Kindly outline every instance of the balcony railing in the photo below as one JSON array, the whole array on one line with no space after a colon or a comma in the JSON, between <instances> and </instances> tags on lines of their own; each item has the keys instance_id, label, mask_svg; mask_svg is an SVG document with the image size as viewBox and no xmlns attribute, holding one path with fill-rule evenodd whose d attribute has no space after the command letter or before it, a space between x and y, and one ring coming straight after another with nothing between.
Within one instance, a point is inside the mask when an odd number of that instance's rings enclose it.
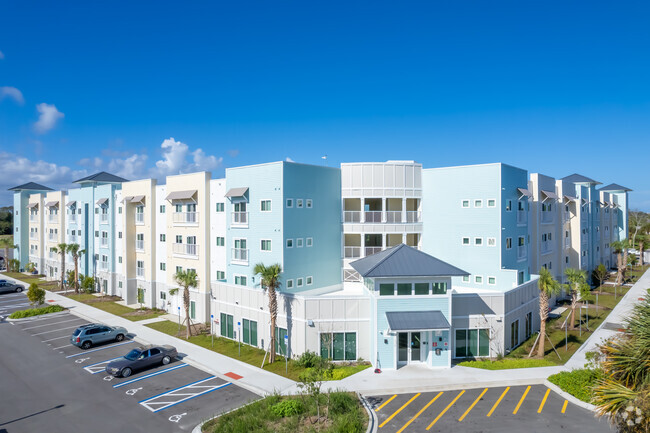
<instances>
[{"instance_id":1,"label":"balcony railing","mask_svg":"<svg viewBox=\"0 0 650 433\"><path fill-rule=\"evenodd\" d=\"M525 212L525 210L517 210L517 224L526 224L527 220L526 210Z\"/></svg>"},{"instance_id":2,"label":"balcony railing","mask_svg":"<svg viewBox=\"0 0 650 433\"><path fill-rule=\"evenodd\" d=\"M136 276L140 278L144 278L145 275L144 268L137 267L136 270Z\"/></svg>"},{"instance_id":3,"label":"balcony railing","mask_svg":"<svg viewBox=\"0 0 650 433\"><path fill-rule=\"evenodd\" d=\"M564 243L564 248L566 249L571 247L571 242L570 238L565 238Z\"/></svg>"},{"instance_id":4,"label":"balcony railing","mask_svg":"<svg viewBox=\"0 0 650 433\"><path fill-rule=\"evenodd\" d=\"M108 247L109 244L108 239L109 238L101 238L100 241L100 246L104 247Z\"/></svg>"},{"instance_id":5,"label":"balcony railing","mask_svg":"<svg viewBox=\"0 0 650 433\"><path fill-rule=\"evenodd\" d=\"M48 251L48 258L51 259L56 259L58 255L56 252L54 252L50 251L49 253Z\"/></svg>"},{"instance_id":6,"label":"balcony railing","mask_svg":"<svg viewBox=\"0 0 650 433\"><path fill-rule=\"evenodd\" d=\"M144 240L136 240L136 242L135 247L136 251L144 251Z\"/></svg>"},{"instance_id":7,"label":"balcony railing","mask_svg":"<svg viewBox=\"0 0 650 433\"><path fill-rule=\"evenodd\" d=\"M554 219L553 217L553 213L548 211L542 211L541 214L541 222L544 223L552 223Z\"/></svg>"},{"instance_id":8,"label":"balcony railing","mask_svg":"<svg viewBox=\"0 0 650 433\"><path fill-rule=\"evenodd\" d=\"M518 259L522 259L526 258L527 254L527 250L525 245L521 245L517 247L517 257Z\"/></svg>"},{"instance_id":9,"label":"balcony railing","mask_svg":"<svg viewBox=\"0 0 650 433\"><path fill-rule=\"evenodd\" d=\"M588 234L581 234L581 243L583 243L583 244L588 242Z\"/></svg>"},{"instance_id":10,"label":"balcony railing","mask_svg":"<svg viewBox=\"0 0 650 433\"><path fill-rule=\"evenodd\" d=\"M541 243L541 253L543 254L551 252L552 248L552 244L550 241L546 241Z\"/></svg>"},{"instance_id":11,"label":"balcony railing","mask_svg":"<svg viewBox=\"0 0 650 433\"><path fill-rule=\"evenodd\" d=\"M380 252L382 251L383 247L376 246L374 246L369 247L365 247L365 255L366 257Z\"/></svg>"},{"instance_id":12,"label":"balcony railing","mask_svg":"<svg viewBox=\"0 0 650 433\"><path fill-rule=\"evenodd\" d=\"M248 226L248 212L234 211L236 212L232 212L232 217L231 224L234 226Z\"/></svg>"},{"instance_id":13,"label":"balcony railing","mask_svg":"<svg viewBox=\"0 0 650 433\"><path fill-rule=\"evenodd\" d=\"M344 211L343 214L343 219L344 223L359 223L361 220L361 212L359 211Z\"/></svg>"},{"instance_id":14,"label":"balcony railing","mask_svg":"<svg viewBox=\"0 0 650 433\"><path fill-rule=\"evenodd\" d=\"M402 211L386 211L386 222L389 223L401 223L402 221Z\"/></svg>"},{"instance_id":15,"label":"balcony railing","mask_svg":"<svg viewBox=\"0 0 650 433\"><path fill-rule=\"evenodd\" d=\"M30 214L29 217L29 221L32 222L37 222L38 220L38 214Z\"/></svg>"},{"instance_id":16,"label":"balcony railing","mask_svg":"<svg viewBox=\"0 0 650 433\"><path fill-rule=\"evenodd\" d=\"M565 223L569 221L571 216L570 213L571 212L563 211L562 214L562 222Z\"/></svg>"},{"instance_id":17,"label":"balcony railing","mask_svg":"<svg viewBox=\"0 0 650 433\"><path fill-rule=\"evenodd\" d=\"M244 263L248 263L249 254L248 253L249 250L247 249L236 248L232 248L232 252L231 259L232 261Z\"/></svg>"},{"instance_id":18,"label":"balcony railing","mask_svg":"<svg viewBox=\"0 0 650 433\"><path fill-rule=\"evenodd\" d=\"M193 256L198 256L198 244L193 244L173 243L173 254L179 254Z\"/></svg>"},{"instance_id":19,"label":"balcony railing","mask_svg":"<svg viewBox=\"0 0 650 433\"><path fill-rule=\"evenodd\" d=\"M69 217L69 222L74 223L76 223L77 219L77 215L75 214L70 214Z\"/></svg>"},{"instance_id":20,"label":"balcony railing","mask_svg":"<svg viewBox=\"0 0 650 433\"><path fill-rule=\"evenodd\" d=\"M368 223L381 223L382 221L382 211L365 211L365 222Z\"/></svg>"},{"instance_id":21,"label":"balcony railing","mask_svg":"<svg viewBox=\"0 0 650 433\"><path fill-rule=\"evenodd\" d=\"M71 243L77 243L77 236L73 235L72 234L69 238Z\"/></svg>"},{"instance_id":22,"label":"balcony railing","mask_svg":"<svg viewBox=\"0 0 650 433\"><path fill-rule=\"evenodd\" d=\"M361 257L361 247L359 246L345 246L344 249L344 258L357 258Z\"/></svg>"},{"instance_id":23,"label":"balcony railing","mask_svg":"<svg viewBox=\"0 0 650 433\"><path fill-rule=\"evenodd\" d=\"M48 240L51 241L57 241L58 239L58 234L54 233L49 233L48 236Z\"/></svg>"},{"instance_id":24,"label":"balcony railing","mask_svg":"<svg viewBox=\"0 0 650 433\"><path fill-rule=\"evenodd\" d=\"M135 216L135 223L138 224L144 224L144 213L136 213Z\"/></svg>"},{"instance_id":25,"label":"balcony railing","mask_svg":"<svg viewBox=\"0 0 650 433\"><path fill-rule=\"evenodd\" d=\"M406 222L409 223L416 223L421 222L421 212L419 211L407 211L406 214Z\"/></svg>"},{"instance_id":26,"label":"balcony railing","mask_svg":"<svg viewBox=\"0 0 650 433\"><path fill-rule=\"evenodd\" d=\"M38 237L36 232L30 232L29 238L32 239L37 239L37 237Z\"/></svg>"},{"instance_id":27,"label":"balcony railing","mask_svg":"<svg viewBox=\"0 0 650 433\"><path fill-rule=\"evenodd\" d=\"M108 223L109 221L109 214L100 214L100 223Z\"/></svg>"},{"instance_id":28,"label":"balcony railing","mask_svg":"<svg viewBox=\"0 0 650 433\"><path fill-rule=\"evenodd\" d=\"M108 262L101 261L99 264L99 269L102 270L108 270Z\"/></svg>"},{"instance_id":29,"label":"balcony railing","mask_svg":"<svg viewBox=\"0 0 650 433\"><path fill-rule=\"evenodd\" d=\"M198 212L174 212L172 216L173 218L173 223L188 224L198 224Z\"/></svg>"},{"instance_id":30,"label":"balcony railing","mask_svg":"<svg viewBox=\"0 0 650 433\"><path fill-rule=\"evenodd\" d=\"M48 222L50 223L54 223L58 222L58 214L48 214Z\"/></svg>"}]
</instances>

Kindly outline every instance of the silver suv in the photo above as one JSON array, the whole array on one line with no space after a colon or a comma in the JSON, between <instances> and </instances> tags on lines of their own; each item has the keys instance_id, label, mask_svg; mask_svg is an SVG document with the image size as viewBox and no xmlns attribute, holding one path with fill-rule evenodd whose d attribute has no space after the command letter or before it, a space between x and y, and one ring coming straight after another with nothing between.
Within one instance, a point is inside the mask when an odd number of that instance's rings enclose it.
<instances>
[{"instance_id":1,"label":"silver suv","mask_svg":"<svg viewBox=\"0 0 650 433\"><path fill-rule=\"evenodd\" d=\"M113 327L101 324L88 324L75 329L70 340L71 344L75 345L84 349L88 349L96 344L112 341L122 341L128 333L126 329L122 327Z\"/></svg>"}]
</instances>

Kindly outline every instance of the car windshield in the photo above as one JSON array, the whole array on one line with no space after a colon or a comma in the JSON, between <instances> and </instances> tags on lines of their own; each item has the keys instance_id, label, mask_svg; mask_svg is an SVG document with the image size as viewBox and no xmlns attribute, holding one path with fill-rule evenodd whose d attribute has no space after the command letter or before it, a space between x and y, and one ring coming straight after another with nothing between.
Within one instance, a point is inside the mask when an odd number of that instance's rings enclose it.
<instances>
[{"instance_id":1,"label":"car windshield","mask_svg":"<svg viewBox=\"0 0 650 433\"><path fill-rule=\"evenodd\" d=\"M128 360L136 360L139 356L141 353L139 350L135 349L132 350L124 357Z\"/></svg>"},{"instance_id":2,"label":"car windshield","mask_svg":"<svg viewBox=\"0 0 650 433\"><path fill-rule=\"evenodd\" d=\"M76 329L73 333L73 336L78 336L81 332L81 328Z\"/></svg>"}]
</instances>

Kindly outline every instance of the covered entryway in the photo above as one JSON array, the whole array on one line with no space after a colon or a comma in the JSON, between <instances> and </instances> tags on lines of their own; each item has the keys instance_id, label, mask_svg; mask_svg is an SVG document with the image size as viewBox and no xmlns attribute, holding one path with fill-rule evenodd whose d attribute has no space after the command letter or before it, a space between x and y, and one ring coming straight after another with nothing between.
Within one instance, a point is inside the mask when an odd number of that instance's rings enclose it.
<instances>
[{"instance_id":1,"label":"covered entryway","mask_svg":"<svg viewBox=\"0 0 650 433\"><path fill-rule=\"evenodd\" d=\"M397 360L396 364L398 368L408 364L426 363L429 357L442 356L442 351L448 349L446 337L444 343L438 346L435 335L444 331L447 336L450 328L449 322L441 311L436 310L432 311L419 311L385 312L390 331L397 333L396 346ZM443 342L442 337L439 342Z\"/></svg>"},{"instance_id":2,"label":"covered entryway","mask_svg":"<svg viewBox=\"0 0 650 433\"><path fill-rule=\"evenodd\" d=\"M426 346L423 351L422 342L422 332L400 332L398 335L398 367L404 365L412 363L426 362Z\"/></svg>"}]
</instances>

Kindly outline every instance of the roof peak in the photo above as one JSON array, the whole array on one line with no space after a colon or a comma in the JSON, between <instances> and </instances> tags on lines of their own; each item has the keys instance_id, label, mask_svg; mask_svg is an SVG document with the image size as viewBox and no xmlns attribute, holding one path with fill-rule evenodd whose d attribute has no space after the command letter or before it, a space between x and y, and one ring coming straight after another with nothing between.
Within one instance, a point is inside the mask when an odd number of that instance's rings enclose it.
<instances>
[{"instance_id":1,"label":"roof peak","mask_svg":"<svg viewBox=\"0 0 650 433\"><path fill-rule=\"evenodd\" d=\"M119 183L128 182L128 180L123 178L104 171L99 172L75 181L73 183L97 182L110 183Z\"/></svg>"},{"instance_id":2,"label":"roof peak","mask_svg":"<svg viewBox=\"0 0 650 433\"><path fill-rule=\"evenodd\" d=\"M597 184L601 184L601 182L600 182L579 174L578 173L574 173L563 178L561 180L574 183L584 183Z\"/></svg>"},{"instance_id":3,"label":"roof peak","mask_svg":"<svg viewBox=\"0 0 650 433\"><path fill-rule=\"evenodd\" d=\"M613 183L599 189L599 191L626 191L624 192L632 191L631 189L620 185L615 183Z\"/></svg>"},{"instance_id":4,"label":"roof peak","mask_svg":"<svg viewBox=\"0 0 650 433\"><path fill-rule=\"evenodd\" d=\"M36 183L34 182L30 182L11 188L7 189L10 191L33 190L40 191L53 191L53 189Z\"/></svg>"}]
</instances>

